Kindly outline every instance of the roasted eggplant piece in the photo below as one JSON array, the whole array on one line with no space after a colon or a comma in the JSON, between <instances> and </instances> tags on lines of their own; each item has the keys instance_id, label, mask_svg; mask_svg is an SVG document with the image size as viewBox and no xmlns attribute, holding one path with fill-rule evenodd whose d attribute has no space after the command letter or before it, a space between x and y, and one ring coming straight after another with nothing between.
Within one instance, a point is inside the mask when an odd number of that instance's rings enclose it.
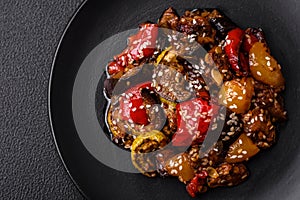
<instances>
[{"instance_id":1,"label":"roasted eggplant piece","mask_svg":"<svg viewBox=\"0 0 300 200\"><path fill-rule=\"evenodd\" d=\"M226 36L229 31L235 28L237 28L237 26L233 21L220 11L216 9L214 11L213 10L209 16L209 21L212 26L217 30L217 33L220 38L221 39L225 39Z\"/></svg>"}]
</instances>

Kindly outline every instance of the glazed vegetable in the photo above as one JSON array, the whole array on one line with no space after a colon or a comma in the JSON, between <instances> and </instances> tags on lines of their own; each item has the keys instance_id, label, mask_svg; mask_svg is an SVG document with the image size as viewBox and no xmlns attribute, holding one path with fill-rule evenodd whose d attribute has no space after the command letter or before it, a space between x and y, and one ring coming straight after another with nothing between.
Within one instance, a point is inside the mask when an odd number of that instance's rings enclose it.
<instances>
[{"instance_id":1,"label":"glazed vegetable","mask_svg":"<svg viewBox=\"0 0 300 200\"><path fill-rule=\"evenodd\" d=\"M133 165L142 173L148 176L154 176L155 174L156 167L155 158L153 155L149 155L146 153L149 153L159 149L163 147L167 144L168 140L165 135L161 132L156 130L152 130L151 132L144 133L139 135L133 142L131 148L131 157Z\"/></svg>"},{"instance_id":2,"label":"glazed vegetable","mask_svg":"<svg viewBox=\"0 0 300 200\"><path fill-rule=\"evenodd\" d=\"M142 125L148 125L150 121L149 120L146 108L147 105L144 105L144 101L141 93L142 89L146 88L150 89L151 87L151 82L148 82L134 87L127 91L123 97L122 96L119 102L120 102L120 107L123 120L132 120L134 123Z\"/></svg>"},{"instance_id":3,"label":"glazed vegetable","mask_svg":"<svg viewBox=\"0 0 300 200\"><path fill-rule=\"evenodd\" d=\"M212 113L212 106L206 101L200 98L196 98L191 100L177 104L176 111L177 109L177 125L178 129L173 138L172 142L174 146L188 146L194 143L199 143L204 141L210 122L211 117Z\"/></svg>"},{"instance_id":4,"label":"glazed vegetable","mask_svg":"<svg viewBox=\"0 0 300 200\"><path fill-rule=\"evenodd\" d=\"M252 74L253 77L257 80L269 85L276 87L280 87L284 86L284 79L282 74L280 65L278 64L274 57L271 56L265 44L261 42L256 42L252 47L249 52L249 58L250 70Z\"/></svg>"},{"instance_id":5,"label":"glazed vegetable","mask_svg":"<svg viewBox=\"0 0 300 200\"><path fill-rule=\"evenodd\" d=\"M234 30L229 31L227 37L225 38L226 40L224 48L228 58L230 64L232 69L240 76L246 76L248 73L248 67L247 62L245 63L246 58L244 58L244 55L240 53L240 48L245 34L243 30L239 28L232 29Z\"/></svg>"},{"instance_id":6,"label":"glazed vegetable","mask_svg":"<svg viewBox=\"0 0 300 200\"><path fill-rule=\"evenodd\" d=\"M260 150L245 133L244 133L239 136L239 137L234 143L230 145L229 150L226 157L226 161L230 163L236 163L240 162L245 161L257 154Z\"/></svg>"},{"instance_id":7,"label":"glazed vegetable","mask_svg":"<svg viewBox=\"0 0 300 200\"><path fill-rule=\"evenodd\" d=\"M138 33L137 34L130 37L128 41L128 46L120 55L116 56L112 62L108 64L107 70L108 70L109 75L113 76L113 78L120 78L128 64L131 64L136 61L136 62L144 58L148 58L152 56L154 52L155 48L155 43L157 38L158 32L158 28L156 24L145 23L145 24L140 25L140 29Z\"/></svg>"},{"instance_id":8,"label":"glazed vegetable","mask_svg":"<svg viewBox=\"0 0 300 200\"><path fill-rule=\"evenodd\" d=\"M175 10L174 9L170 7L171 8L166 9L159 20L158 24L159 24L160 27L167 28L175 30L177 27L179 21L179 17Z\"/></svg>"},{"instance_id":9,"label":"glazed vegetable","mask_svg":"<svg viewBox=\"0 0 300 200\"><path fill-rule=\"evenodd\" d=\"M234 186L239 184L246 180L246 179L249 175L249 173L245 165L241 163L235 163L237 164L232 163L228 163L224 162L214 169L218 175L219 176L212 177L208 176L207 181L208 186L212 188L220 187L225 186Z\"/></svg>"},{"instance_id":10,"label":"glazed vegetable","mask_svg":"<svg viewBox=\"0 0 300 200\"><path fill-rule=\"evenodd\" d=\"M244 77L245 78L239 79L234 79L230 81L226 81L223 86L221 90L220 97L221 97L220 101L222 101L220 103L228 107L230 110L239 114L241 113L245 113L250 107L251 103L251 101L254 91L253 83L253 79Z\"/></svg>"},{"instance_id":11,"label":"glazed vegetable","mask_svg":"<svg viewBox=\"0 0 300 200\"><path fill-rule=\"evenodd\" d=\"M206 178L208 175L206 171L201 171L200 173L196 174L192 180L191 181L186 187L187 192L188 192L191 197L195 197L197 193L199 193L206 192L207 188L205 185L206 183Z\"/></svg>"},{"instance_id":12,"label":"glazed vegetable","mask_svg":"<svg viewBox=\"0 0 300 200\"><path fill-rule=\"evenodd\" d=\"M165 168L170 175L178 177L180 181L185 182L189 181L190 180L194 177L194 169L191 167L189 159L187 154L185 153L181 153L179 154L178 154L169 159L166 163Z\"/></svg>"},{"instance_id":13,"label":"glazed vegetable","mask_svg":"<svg viewBox=\"0 0 300 200\"><path fill-rule=\"evenodd\" d=\"M210 20L209 20L213 27L217 30L219 38L220 36L222 40L223 39L224 39L229 31L237 27L228 17L216 9L214 9L209 17Z\"/></svg>"},{"instance_id":14,"label":"glazed vegetable","mask_svg":"<svg viewBox=\"0 0 300 200\"><path fill-rule=\"evenodd\" d=\"M250 50L255 43L258 42L266 43L264 34L262 30L263 29L257 28L249 28L245 30L245 35L243 43L243 50L247 53L249 53Z\"/></svg>"}]
</instances>

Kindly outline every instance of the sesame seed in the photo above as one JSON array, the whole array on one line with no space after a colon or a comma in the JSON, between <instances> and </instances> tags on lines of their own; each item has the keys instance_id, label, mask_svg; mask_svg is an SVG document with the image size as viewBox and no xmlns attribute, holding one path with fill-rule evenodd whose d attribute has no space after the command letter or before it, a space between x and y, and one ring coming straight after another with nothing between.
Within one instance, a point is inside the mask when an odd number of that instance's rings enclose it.
<instances>
[{"instance_id":1,"label":"sesame seed","mask_svg":"<svg viewBox=\"0 0 300 200\"><path fill-rule=\"evenodd\" d=\"M243 155L239 155L236 157L240 158L243 158Z\"/></svg>"},{"instance_id":2,"label":"sesame seed","mask_svg":"<svg viewBox=\"0 0 300 200\"><path fill-rule=\"evenodd\" d=\"M265 58L266 60L270 60L270 57L266 56Z\"/></svg>"},{"instance_id":3,"label":"sesame seed","mask_svg":"<svg viewBox=\"0 0 300 200\"><path fill-rule=\"evenodd\" d=\"M271 67L269 66L271 66L271 62L269 61L267 61L267 66Z\"/></svg>"},{"instance_id":4,"label":"sesame seed","mask_svg":"<svg viewBox=\"0 0 300 200\"><path fill-rule=\"evenodd\" d=\"M261 76L261 72L259 71L257 71L257 75L260 76Z\"/></svg>"},{"instance_id":5,"label":"sesame seed","mask_svg":"<svg viewBox=\"0 0 300 200\"><path fill-rule=\"evenodd\" d=\"M212 126L212 130L218 129L217 128L218 125L217 124L213 124Z\"/></svg>"},{"instance_id":6,"label":"sesame seed","mask_svg":"<svg viewBox=\"0 0 300 200\"><path fill-rule=\"evenodd\" d=\"M246 155L248 153L246 152L248 151L244 150L243 149L242 154Z\"/></svg>"},{"instance_id":7,"label":"sesame seed","mask_svg":"<svg viewBox=\"0 0 300 200\"><path fill-rule=\"evenodd\" d=\"M242 144L243 143L241 139L239 139L238 143L239 141L239 144Z\"/></svg>"},{"instance_id":8,"label":"sesame seed","mask_svg":"<svg viewBox=\"0 0 300 200\"><path fill-rule=\"evenodd\" d=\"M182 171L183 168L181 164L179 167L179 171Z\"/></svg>"},{"instance_id":9,"label":"sesame seed","mask_svg":"<svg viewBox=\"0 0 300 200\"><path fill-rule=\"evenodd\" d=\"M230 131L232 132L228 132L227 135L231 136L234 135L234 132Z\"/></svg>"},{"instance_id":10,"label":"sesame seed","mask_svg":"<svg viewBox=\"0 0 300 200\"><path fill-rule=\"evenodd\" d=\"M134 112L138 109L135 107L131 109L133 110L132 111Z\"/></svg>"},{"instance_id":11,"label":"sesame seed","mask_svg":"<svg viewBox=\"0 0 300 200\"><path fill-rule=\"evenodd\" d=\"M176 174L178 173L177 170L173 169L171 170L171 174L175 175Z\"/></svg>"}]
</instances>

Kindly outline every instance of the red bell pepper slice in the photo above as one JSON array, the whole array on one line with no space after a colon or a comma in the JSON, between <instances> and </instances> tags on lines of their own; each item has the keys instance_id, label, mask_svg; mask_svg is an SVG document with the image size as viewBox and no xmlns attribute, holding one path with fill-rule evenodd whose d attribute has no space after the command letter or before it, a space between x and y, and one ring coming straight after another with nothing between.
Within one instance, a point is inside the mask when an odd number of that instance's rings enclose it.
<instances>
[{"instance_id":1,"label":"red bell pepper slice","mask_svg":"<svg viewBox=\"0 0 300 200\"><path fill-rule=\"evenodd\" d=\"M142 125L147 125L150 123L149 121L147 112L145 107L144 104L143 98L141 94L141 90L145 88L154 90L151 86L151 82L147 82L135 86L126 91L120 100L120 106L122 119L127 121L131 121L137 124Z\"/></svg>"},{"instance_id":2,"label":"red bell pepper slice","mask_svg":"<svg viewBox=\"0 0 300 200\"><path fill-rule=\"evenodd\" d=\"M176 108L177 118L177 131L174 135L172 141L173 146L189 146L193 143L199 143L203 142L207 133L210 123L211 118L215 111L213 106L209 105L208 101L206 101L201 98L196 98L191 100L177 104Z\"/></svg>"},{"instance_id":3,"label":"red bell pepper slice","mask_svg":"<svg viewBox=\"0 0 300 200\"><path fill-rule=\"evenodd\" d=\"M140 26L140 29L138 33L130 37L129 38L128 42L128 46L120 55L116 56L112 62L108 64L108 71L109 75L112 75L116 74L121 71L124 71L125 67L130 63L136 61L138 61L144 58L148 58L152 56L155 50L156 45L156 41L158 34L158 25L156 24L145 23Z\"/></svg>"}]
</instances>

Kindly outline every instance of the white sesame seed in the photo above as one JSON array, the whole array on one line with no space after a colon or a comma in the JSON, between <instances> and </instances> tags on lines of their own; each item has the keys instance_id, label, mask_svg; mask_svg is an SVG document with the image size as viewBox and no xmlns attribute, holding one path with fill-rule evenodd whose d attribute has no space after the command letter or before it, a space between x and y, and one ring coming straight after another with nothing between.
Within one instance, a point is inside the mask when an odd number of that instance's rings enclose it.
<instances>
[{"instance_id":1,"label":"white sesame seed","mask_svg":"<svg viewBox=\"0 0 300 200\"><path fill-rule=\"evenodd\" d=\"M257 71L257 75L260 76L261 76L261 72L259 71Z\"/></svg>"},{"instance_id":2,"label":"white sesame seed","mask_svg":"<svg viewBox=\"0 0 300 200\"><path fill-rule=\"evenodd\" d=\"M248 153L246 152L248 151L244 150L243 149L242 154L246 155Z\"/></svg>"},{"instance_id":3,"label":"white sesame seed","mask_svg":"<svg viewBox=\"0 0 300 200\"><path fill-rule=\"evenodd\" d=\"M131 109L133 110L132 111L134 112L138 109L135 107Z\"/></svg>"},{"instance_id":4,"label":"white sesame seed","mask_svg":"<svg viewBox=\"0 0 300 200\"><path fill-rule=\"evenodd\" d=\"M182 171L183 168L181 164L179 167L179 171Z\"/></svg>"}]
</instances>

